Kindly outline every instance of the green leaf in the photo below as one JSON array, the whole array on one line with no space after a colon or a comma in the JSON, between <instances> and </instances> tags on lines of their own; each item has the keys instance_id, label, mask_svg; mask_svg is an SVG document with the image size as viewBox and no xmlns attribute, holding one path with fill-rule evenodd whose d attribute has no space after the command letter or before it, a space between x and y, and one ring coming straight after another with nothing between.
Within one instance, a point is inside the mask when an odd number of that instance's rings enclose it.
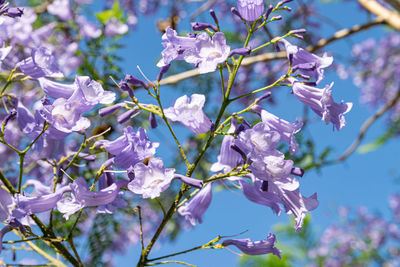
<instances>
[{"instance_id":1,"label":"green leaf","mask_svg":"<svg viewBox=\"0 0 400 267\"><path fill-rule=\"evenodd\" d=\"M122 21L124 15L122 10L120 7L119 1L115 0L113 5L111 9L106 10L102 12L97 13L96 16L102 24L106 24L111 18L115 18L120 21Z\"/></svg>"}]
</instances>

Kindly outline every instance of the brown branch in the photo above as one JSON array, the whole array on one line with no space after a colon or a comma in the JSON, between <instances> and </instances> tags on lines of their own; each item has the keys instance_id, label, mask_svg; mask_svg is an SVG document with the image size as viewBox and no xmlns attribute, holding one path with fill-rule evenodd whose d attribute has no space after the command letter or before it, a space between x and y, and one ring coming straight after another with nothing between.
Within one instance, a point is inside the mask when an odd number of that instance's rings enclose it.
<instances>
[{"instance_id":1,"label":"brown branch","mask_svg":"<svg viewBox=\"0 0 400 267\"><path fill-rule=\"evenodd\" d=\"M386 8L379 3L375 0L358 0L359 3L367 10L372 13L381 18L385 21L385 23L397 30L400 30L400 15L398 12L392 11Z\"/></svg>"},{"instance_id":2,"label":"brown branch","mask_svg":"<svg viewBox=\"0 0 400 267\"><path fill-rule=\"evenodd\" d=\"M333 42L344 38L361 31L368 29L373 26L383 24L388 22L383 18L379 17L374 20L361 25L356 25L352 27L347 29L343 29L336 32L329 38L323 38L318 41L316 45L307 46L306 50L310 52L314 52ZM260 62L282 59L286 59L286 54L285 50L280 52L271 52L265 53L258 55L245 58L242 63L242 66L248 66ZM160 85L168 85L175 84L183 80L195 77L201 75L196 68L191 70L187 71L174 75L165 78L160 81Z\"/></svg>"},{"instance_id":3,"label":"brown branch","mask_svg":"<svg viewBox=\"0 0 400 267\"><path fill-rule=\"evenodd\" d=\"M363 139L367 131L372 124L384 114L397 103L400 101L400 89L399 89L396 95L392 100L388 102L383 106L374 114L364 122L361 128L358 136L356 139L341 156L340 156L333 162L339 162L343 161L349 157L358 147Z\"/></svg>"}]
</instances>

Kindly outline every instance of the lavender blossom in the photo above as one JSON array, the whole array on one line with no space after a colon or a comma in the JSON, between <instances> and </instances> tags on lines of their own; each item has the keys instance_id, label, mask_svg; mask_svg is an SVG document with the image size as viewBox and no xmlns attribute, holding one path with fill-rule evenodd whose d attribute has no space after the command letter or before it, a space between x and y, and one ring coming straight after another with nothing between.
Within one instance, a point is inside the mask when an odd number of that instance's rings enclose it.
<instances>
[{"instance_id":1,"label":"lavender blossom","mask_svg":"<svg viewBox=\"0 0 400 267\"><path fill-rule=\"evenodd\" d=\"M271 253L281 258L281 251L275 247L276 239L275 235L271 233L269 233L268 237L264 240L252 242L250 239L228 239L224 241L223 241L222 245L225 246L233 245L235 246L244 253L248 255L260 255L267 254Z\"/></svg>"},{"instance_id":2,"label":"lavender blossom","mask_svg":"<svg viewBox=\"0 0 400 267\"><path fill-rule=\"evenodd\" d=\"M55 82L45 78L39 78L38 80L41 87L45 94L54 99L61 98L67 98L71 97L71 96L76 89L76 85L74 84L66 84Z\"/></svg>"},{"instance_id":3,"label":"lavender blossom","mask_svg":"<svg viewBox=\"0 0 400 267\"><path fill-rule=\"evenodd\" d=\"M101 29L100 29L94 24L88 21L85 16L78 16L76 19L76 21L79 26L79 33L85 38L95 38L93 39L100 37L102 33Z\"/></svg>"},{"instance_id":4,"label":"lavender blossom","mask_svg":"<svg viewBox=\"0 0 400 267\"><path fill-rule=\"evenodd\" d=\"M278 144L280 140L280 135L277 131L272 131L269 126L262 122L257 124L253 128L242 131L239 135L237 142L237 144L240 148L248 153L250 157L253 155L261 155L266 154L274 150Z\"/></svg>"},{"instance_id":5,"label":"lavender blossom","mask_svg":"<svg viewBox=\"0 0 400 267\"><path fill-rule=\"evenodd\" d=\"M303 104L307 105L328 124L331 122L336 129L339 130L347 124L343 115L349 112L352 107L352 103L345 103L341 102L340 104L334 102L331 93L331 88L334 84L327 85L324 89L320 89L310 86L304 84L292 78L291 82L293 86L293 93Z\"/></svg>"},{"instance_id":6,"label":"lavender blossom","mask_svg":"<svg viewBox=\"0 0 400 267\"><path fill-rule=\"evenodd\" d=\"M174 60L184 60L184 54L183 56L184 51L190 48L194 47L196 40L195 38L187 37L182 37L178 36L176 31L169 27L167 27L166 31L162 37L164 49L162 52L162 58L157 64L158 67L162 67L168 65Z\"/></svg>"},{"instance_id":7,"label":"lavender blossom","mask_svg":"<svg viewBox=\"0 0 400 267\"><path fill-rule=\"evenodd\" d=\"M102 213L113 214L117 208L125 208L128 204L122 197L124 193L124 192L120 191L117 195L113 201L105 205L98 206L97 211L97 213ZM108 187L113 185L116 181L114 174L115 173L109 172L107 172L99 177L99 189L100 191L105 189Z\"/></svg>"},{"instance_id":8,"label":"lavender blossom","mask_svg":"<svg viewBox=\"0 0 400 267\"><path fill-rule=\"evenodd\" d=\"M1 188L0 189L0 221L4 222L5 221L10 218L10 210L11 208L14 204L13 198L10 193L5 190ZM0 246L1 248L1 244Z\"/></svg>"},{"instance_id":9,"label":"lavender blossom","mask_svg":"<svg viewBox=\"0 0 400 267\"><path fill-rule=\"evenodd\" d=\"M263 15L264 9L264 1L262 0L238 0L237 2L238 10L240 14L245 20L250 21L254 21Z\"/></svg>"},{"instance_id":10,"label":"lavender blossom","mask_svg":"<svg viewBox=\"0 0 400 267\"><path fill-rule=\"evenodd\" d=\"M32 51L31 57L25 59L17 64L21 70L24 74L33 78L36 79L43 77L55 77L53 78L61 77L65 77L59 70L55 59L50 50L43 46Z\"/></svg>"},{"instance_id":11,"label":"lavender blossom","mask_svg":"<svg viewBox=\"0 0 400 267\"><path fill-rule=\"evenodd\" d=\"M111 18L106 24L104 32L105 36L112 37L119 35L122 35L127 33L129 29L127 25L119 21L115 18Z\"/></svg>"},{"instance_id":12,"label":"lavender blossom","mask_svg":"<svg viewBox=\"0 0 400 267\"><path fill-rule=\"evenodd\" d=\"M212 186L209 182L205 187L200 190L190 201L191 202L186 203L178 209L178 213L182 216L184 216L186 221L187 221L193 226L195 226L197 221L202 224L202 217L205 212L208 208L211 203L212 197Z\"/></svg>"},{"instance_id":13,"label":"lavender blossom","mask_svg":"<svg viewBox=\"0 0 400 267\"><path fill-rule=\"evenodd\" d=\"M69 1L70 0L56 0L51 3L51 4L47 6L47 11L51 14L52 14L56 16L60 19L65 21L70 20L74 17L73 16Z\"/></svg>"},{"instance_id":14,"label":"lavender blossom","mask_svg":"<svg viewBox=\"0 0 400 267\"><path fill-rule=\"evenodd\" d=\"M218 158L217 162L213 164L209 169L213 172L217 172L222 171L225 173L229 172L231 170L242 162L242 158L239 153L237 153L231 148L234 143L235 143L235 139L234 136L230 135L226 135L223 139L221 146L220 153L218 156ZM227 133L231 134L235 132L237 126L236 119L232 119L231 125Z\"/></svg>"},{"instance_id":15,"label":"lavender blossom","mask_svg":"<svg viewBox=\"0 0 400 267\"><path fill-rule=\"evenodd\" d=\"M118 181L105 188L102 189L96 192L89 191L86 181L82 178L77 178L70 186L72 193L71 197L65 198L57 202L57 209L62 213L64 213L64 217L67 219L73 214L79 210L86 207L90 207L106 205L112 203L118 195L120 188L127 185L128 181Z\"/></svg>"},{"instance_id":16,"label":"lavender blossom","mask_svg":"<svg viewBox=\"0 0 400 267\"><path fill-rule=\"evenodd\" d=\"M212 123L210 119L206 116L202 109L204 105L205 101L205 96L198 94L193 94L190 99L185 95L181 97L176 100L173 107L170 107L164 110L165 116L169 119L173 121L177 121L181 122L184 126L196 134L200 134L208 132L210 130Z\"/></svg>"},{"instance_id":17,"label":"lavender blossom","mask_svg":"<svg viewBox=\"0 0 400 267\"><path fill-rule=\"evenodd\" d=\"M288 58L292 62L292 66L293 70L299 70L299 72L305 75L316 78L317 85L323 79L324 75L324 71L323 69L331 65L333 61L333 57L328 57L325 53L322 58L314 54L310 53L303 49L291 44L287 40L284 39L280 40L285 46Z\"/></svg>"},{"instance_id":18,"label":"lavender blossom","mask_svg":"<svg viewBox=\"0 0 400 267\"><path fill-rule=\"evenodd\" d=\"M48 130L48 136L54 139L63 139L68 135L73 132L77 132L82 131L86 129L90 126L90 120L86 118L81 116L83 112L81 103L77 102L71 102L63 98L58 98L51 104L44 104L40 114L44 120L45 120L51 124Z\"/></svg>"},{"instance_id":19,"label":"lavender blossom","mask_svg":"<svg viewBox=\"0 0 400 267\"><path fill-rule=\"evenodd\" d=\"M194 46L187 49L183 52L185 61L196 65L200 73L206 73L215 71L218 65L224 63L228 57L230 52L230 47L226 43L225 35L221 32L216 32L212 38L205 32L201 32L200 34L196 35L196 41Z\"/></svg>"},{"instance_id":20,"label":"lavender blossom","mask_svg":"<svg viewBox=\"0 0 400 267\"><path fill-rule=\"evenodd\" d=\"M30 197L22 195L15 195L15 208L12 212L12 216L17 219L22 218L28 215L49 211L55 207L62 197L64 193L65 193L71 190L68 185L60 188L54 193L36 196L37 197Z\"/></svg>"},{"instance_id":21,"label":"lavender blossom","mask_svg":"<svg viewBox=\"0 0 400 267\"><path fill-rule=\"evenodd\" d=\"M272 114L265 110L261 109L261 111L257 110L257 112L261 117L263 122L268 125L270 129L279 133L281 140L285 142L290 146L290 152L293 156L297 151L297 146L294 135L300 131L304 123L297 121L294 123L290 123ZM254 110L259 108L259 105L252 108Z\"/></svg>"},{"instance_id":22,"label":"lavender blossom","mask_svg":"<svg viewBox=\"0 0 400 267\"><path fill-rule=\"evenodd\" d=\"M150 158L150 159L147 165L143 164L142 162L138 163L133 167L134 171L135 177L128 185L129 190L136 194L141 194L143 198L155 198L160 196L161 192L165 191L169 186L171 182L174 177L174 173L175 169L165 169L162 160L159 158Z\"/></svg>"},{"instance_id":23,"label":"lavender blossom","mask_svg":"<svg viewBox=\"0 0 400 267\"><path fill-rule=\"evenodd\" d=\"M131 166L133 166L147 158L154 156L156 149L159 145L159 143L155 143L150 141L147 136L145 130L141 128L138 129L137 133L135 133L132 127L128 126L128 127L124 129L124 135L120 137L113 141L103 140L97 141L94 146L103 146L107 151L115 156L114 162L116 166L120 168L127 169Z\"/></svg>"},{"instance_id":24,"label":"lavender blossom","mask_svg":"<svg viewBox=\"0 0 400 267\"><path fill-rule=\"evenodd\" d=\"M268 153L260 154L253 154L251 157L252 162L249 168L256 177L262 180L268 181L269 179L280 178L284 178L288 177L291 173L293 166L293 161L284 159L284 154L277 150L275 150Z\"/></svg>"}]
</instances>

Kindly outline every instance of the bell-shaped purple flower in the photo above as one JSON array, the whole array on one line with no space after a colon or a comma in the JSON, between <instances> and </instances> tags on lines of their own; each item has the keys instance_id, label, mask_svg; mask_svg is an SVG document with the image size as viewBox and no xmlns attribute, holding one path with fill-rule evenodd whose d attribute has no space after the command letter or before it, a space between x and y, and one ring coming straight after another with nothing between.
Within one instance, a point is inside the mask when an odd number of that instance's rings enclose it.
<instances>
[{"instance_id":1,"label":"bell-shaped purple flower","mask_svg":"<svg viewBox=\"0 0 400 267\"><path fill-rule=\"evenodd\" d=\"M243 161L241 155L232 149L232 145L236 144L235 143L235 139L234 136L230 135L226 135L223 139L221 146L220 153L218 157L218 161L212 165L210 169L212 172L216 172L223 171L224 173L228 172L238 165ZM232 122L230 127L227 133L234 133L236 130L236 119L232 119Z\"/></svg>"},{"instance_id":2,"label":"bell-shaped purple flower","mask_svg":"<svg viewBox=\"0 0 400 267\"><path fill-rule=\"evenodd\" d=\"M281 140L285 142L289 145L290 151L292 155L296 153L297 151L297 146L294 135L300 131L303 125L303 123L299 121L297 121L294 123L290 123L272 114L265 110L261 110L261 114L260 114L263 122L267 125L268 125L270 129L279 133L280 135Z\"/></svg>"},{"instance_id":3,"label":"bell-shaped purple flower","mask_svg":"<svg viewBox=\"0 0 400 267\"><path fill-rule=\"evenodd\" d=\"M87 111L91 109L98 104L111 104L115 99L115 93L113 92L105 91L101 85L101 84L91 79L87 76L76 76L74 84L76 85L76 89L69 99L70 102L78 102L81 104L79 109L83 112Z\"/></svg>"},{"instance_id":4,"label":"bell-shaped purple flower","mask_svg":"<svg viewBox=\"0 0 400 267\"><path fill-rule=\"evenodd\" d=\"M3 45L0 49L0 65L1 67L1 63L9 53L10 52L12 48L11 46L7 46L7 48L3 43Z\"/></svg>"},{"instance_id":5,"label":"bell-shaped purple flower","mask_svg":"<svg viewBox=\"0 0 400 267\"><path fill-rule=\"evenodd\" d=\"M65 84L57 82L44 78L39 78L38 80L41 87L45 94L54 99L60 98L64 98L66 99L72 96L72 95L76 89L76 85L74 84Z\"/></svg>"},{"instance_id":6,"label":"bell-shaped purple flower","mask_svg":"<svg viewBox=\"0 0 400 267\"><path fill-rule=\"evenodd\" d=\"M88 21L85 16L78 16L75 20L79 27L79 33L85 38L97 38L101 36L102 32L96 25Z\"/></svg>"},{"instance_id":7,"label":"bell-shaped purple flower","mask_svg":"<svg viewBox=\"0 0 400 267\"><path fill-rule=\"evenodd\" d=\"M324 71L323 69L331 65L333 61L333 57L330 57L325 54L321 57L318 56L307 51L292 44L286 40L284 39L280 40L284 45L287 53L288 59L292 61L292 66L293 70L297 70L301 73L308 76L315 78L317 84L323 79L324 75Z\"/></svg>"},{"instance_id":8,"label":"bell-shaped purple flower","mask_svg":"<svg viewBox=\"0 0 400 267\"><path fill-rule=\"evenodd\" d=\"M162 160L159 158L150 158L150 159L147 165L141 162L136 164L133 168L134 173L135 177L128 185L129 190L136 194L141 194L143 198L155 198L160 196L161 192L165 191L169 186L174 176L175 169L165 169Z\"/></svg>"},{"instance_id":9,"label":"bell-shaped purple flower","mask_svg":"<svg viewBox=\"0 0 400 267\"><path fill-rule=\"evenodd\" d=\"M147 136L145 130L141 128L138 129L137 133L135 133L132 127L128 126L128 127L124 129L124 135L120 136L120 137L113 141L103 140L98 141L94 144L97 146L103 146L111 154L115 155L114 162L116 166L120 168L127 169L131 166L133 166L147 158L154 156L156 149L159 145L159 143L155 143L150 141Z\"/></svg>"},{"instance_id":10,"label":"bell-shaped purple flower","mask_svg":"<svg viewBox=\"0 0 400 267\"><path fill-rule=\"evenodd\" d=\"M262 180L266 181L270 179L279 178L283 178L288 177L291 173L293 166L293 161L284 159L284 154L277 150L274 150L269 153L259 154L253 154L251 158L252 162L249 168L256 177Z\"/></svg>"},{"instance_id":11,"label":"bell-shaped purple flower","mask_svg":"<svg viewBox=\"0 0 400 267\"><path fill-rule=\"evenodd\" d=\"M226 43L225 35L221 32L216 32L212 38L205 32L201 32L200 34L196 35L196 41L194 46L185 50L183 54L186 62L194 64L197 66L200 73L206 73L215 71L218 65L224 63L228 57L230 53L230 47Z\"/></svg>"},{"instance_id":12,"label":"bell-shaped purple flower","mask_svg":"<svg viewBox=\"0 0 400 267\"><path fill-rule=\"evenodd\" d=\"M125 34L128 32L129 28L127 24L123 23L115 18L111 18L111 19L107 21L104 32L105 36L112 37Z\"/></svg>"},{"instance_id":13,"label":"bell-shaped purple flower","mask_svg":"<svg viewBox=\"0 0 400 267\"><path fill-rule=\"evenodd\" d=\"M208 132L210 130L212 123L210 119L206 116L202 109L204 105L205 101L205 96L200 94L193 94L190 99L185 95L179 98L175 101L174 106L166 109L164 111L167 118L173 121L177 121L181 122L184 126L196 134L200 134Z\"/></svg>"},{"instance_id":14,"label":"bell-shaped purple flower","mask_svg":"<svg viewBox=\"0 0 400 267\"><path fill-rule=\"evenodd\" d=\"M343 115L349 112L352 107L352 103L345 103L341 102L340 104L334 102L331 93L331 88L334 84L327 85L324 89L320 89L310 86L304 84L294 79L291 79L293 93L303 104L307 105L328 124L331 122L336 129L339 130L347 124Z\"/></svg>"},{"instance_id":15,"label":"bell-shaped purple flower","mask_svg":"<svg viewBox=\"0 0 400 267\"><path fill-rule=\"evenodd\" d=\"M71 102L63 98L58 98L51 104L45 104L41 110L41 115L51 126L49 127L47 136L53 139L63 139L68 135L73 132L77 132L82 131L86 129L90 126L90 120L82 116L81 103L77 102Z\"/></svg>"},{"instance_id":16,"label":"bell-shaped purple flower","mask_svg":"<svg viewBox=\"0 0 400 267\"><path fill-rule=\"evenodd\" d=\"M24 74L33 78L36 79L43 77L63 77L64 75L60 72L55 59L50 50L45 47L39 47L38 49L34 49L30 58L25 59L17 64L21 70Z\"/></svg>"},{"instance_id":17,"label":"bell-shaped purple flower","mask_svg":"<svg viewBox=\"0 0 400 267\"><path fill-rule=\"evenodd\" d=\"M12 216L17 219L22 218L28 215L49 211L55 207L62 197L64 193L72 190L68 186L63 186L65 187L60 188L54 193L42 195L34 197L30 197L22 195L15 195L15 203L16 207L12 212Z\"/></svg>"},{"instance_id":18,"label":"bell-shaped purple flower","mask_svg":"<svg viewBox=\"0 0 400 267\"><path fill-rule=\"evenodd\" d=\"M269 126L262 122L260 122L252 128L240 132L239 137L237 141L237 145L251 157L253 155L257 155L269 153L269 152L274 150L278 144L280 140L280 134L276 131L272 131Z\"/></svg>"},{"instance_id":19,"label":"bell-shaped purple flower","mask_svg":"<svg viewBox=\"0 0 400 267\"><path fill-rule=\"evenodd\" d=\"M178 36L177 32L171 28L167 27L165 32L162 37L164 49L162 52L162 58L157 64L158 67L162 67L168 65L174 60L183 60L184 58L183 54L185 50L194 47L196 40L195 38Z\"/></svg>"},{"instance_id":20,"label":"bell-shaped purple flower","mask_svg":"<svg viewBox=\"0 0 400 267\"><path fill-rule=\"evenodd\" d=\"M271 192L268 192L268 190L263 191L261 186L263 182L257 179L254 181L254 185L250 185L250 184L243 180L240 180L239 182L243 192L246 198L251 201L271 208L273 212L279 216L282 210L281 206L278 204L281 203L279 196Z\"/></svg>"},{"instance_id":21,"label":"bell-shaped purple flower","mask_svg":"<svg viewBox=\"0 0 400 267\"><path fill-rule=\"evenodd\" d=\"M121 190L117 195L113 201L105 205L98 206L97 211L97 213L102 213L113 214L117 208L125 208L128 204L122 197L123 193L124 194ZM107 172L100 176L99 181L99 189L100 191L105 189L117 182L114 175L115 174L111 172Z\"/></svg>"},{"instance_id":22,"label":"bell-shaped purple flower","mask_svg":"<svg viewBox=\"0 0 400 267\"><path fill-rule=\"evenodd\" d=\"M73 19L73 15L69 0L56 0L47 6L47 11L51 14L55 15L56 16L60 19L65 21Z\"/></svg>"},{"instance_id":23,"label":"bell-shaped purple flower","mask_svg":"<svg viewBox=\"0 0 400 267\"><path fill-rule=\"evenodd\" d=\"M10 213L10 208L15 205L14 204L13 198L10 193L5 190L1 188L0 189L0 221L7 221L5 220L9 219Z\"/></svg>"},{"instance_id":24,"label":"bell-shaped purple flower","mask_svg":"<svg viewBox=\"0 0 400 267\"><path fill-rule=\"evenodd\" d=\"M79 210L85 207L92 207L106 205L113 202L117 196L121 187L127 186L128 181L118 181L114 183L107 187L95 192L89 190L85 180L82 178L77 178L70 186L72 193L71 197L65 198L57 202L57 209L62 213L64 213L64 217L67 219L73 214Z\"/></svg>"},{"instance_id":25,"label":"bell-shaped purple flower","mask_svg":"<svg viewBox=\"0 0 400 267\"><path fill-rule=\"evenodd\" d=\"M190 201L191 202L186 203L178 209L178 213L182 216L184 216L186 221L187 221L193 226L195 226L197 221L202 224L202 217L205 212L208 208L211 203L212 197L212 183L209 183L199 191Z\"/></svg>"},{"instance_id":26,"label":"bell-shaped purple flower","mask_svg":"<svg viewBox=\"0 0 400 267\"><path fill-rule=\"evenodd\" d=\"M223 241L222 245L225 246L233 245L235 246L244 253L248 255L260 255L267 254L271 253L281 258L281 251L275 247L276 239L275 235L271 233L270 232L268 236L266 239L259 241L252 242L250 239L230 239Z\"/></svg>"},{"instance_id":27,"label":"bell-shaped purple flower","mask_svg":"<svg viewBox=\"0 0 400 267\"><path fill-rule=\"evenodd\" d=\"M4 235L13 230L13 229L14 228L9 225L6 226L0 230L0 255L2 251L2 243Z\"/></svg>"},{"instance_id":28,"label":"bell-shaped purple flower","mask_svg":"<svg viewBox=\"0 0 400 267\"><path fill-rule=\"evenodd\" d=\"M238 10L240 14L245 20L250 21L254 21L259 18L263 14L264 10L264 1L262 0L238 0L237 2Z\"/></svg>"}]
</instances>

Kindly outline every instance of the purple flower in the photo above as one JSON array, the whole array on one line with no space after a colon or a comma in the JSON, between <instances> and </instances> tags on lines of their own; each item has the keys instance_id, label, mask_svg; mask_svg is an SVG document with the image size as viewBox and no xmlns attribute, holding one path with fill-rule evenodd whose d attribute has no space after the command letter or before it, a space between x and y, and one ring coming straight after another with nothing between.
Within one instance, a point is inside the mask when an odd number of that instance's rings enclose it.
<instances>
[{"instance_id":1,"label":"purple flower","mask_svg":"<svg viewBox=\"0 0 400 267\"><path fill-rule=\"evenodd\" d=\"M333 61L333 57L328 57L325 53L322 58L314 54L310 53L303 49L291 44L287 40L283 39L279 41L285 45L288 58L292 61L293 70L299 70L303 74L311 77L315 77L317 85L324 77L324 71L323 69L331 65Z\"/></svg>"},{"instance_id":2,"label":"purple flower","mask_svg":"<svg viewBox=\"0 0 400 267\"><path fill-rule=\"evenodd\" d=\"M185 61L196 65L200 73L206 73L215 71L218 65L224 63L228 57L230 52L230 47L226 43L225 35L221 32L216 32L212 38L205 32L200 32L196 37L196 41L194 46L187 49L183 52Z\"/></svg>"},{"instance_id":3,"label":"purple flower","mask_svg":"<svg viewBox=\"0 0 400 267\"><path fill-rule=\"evenodd\" d=\"M4 235L7 234L7 233L12 231L14 229L9 225L6 226L0 230L0 255L2 251L2 243Z\"/></svg>"},{"instance_id":4,"label":"purple flower","mask_svg":"<svg viewBox=\"0 0 400 267\"><path fill-rule=\"evenodd\" d=\"M96 105L100 103L101 104L111 104L115 99L115 93L113 92L105 91L101 85L101 84L91 79L87 76L75 76L75 83L76 89L69 99L70 102L79 102L82 112L87 111L91 109Z\"/></svg>"},{"instance_id":5,"label":"purple flower","mask_svg":"<svg viewBox=\"0 0 400 267\"><path fill-rule=\"evenodd\" d=\"M99 38L102 33L102 31L94 24L88 21L85 16L78 16L76 20L76 21L79 26L79 33L85 38Z\"/></svg>"},{"instance_id":6,"label":"purple flower","mask_svg":"<svg viewBox=\"0 0 400 267\"><path fill-rule=\"evenodd\" d=\"M43 46L32 51L31 57L25 59L17 64L21 70L24 74L33 78L36 79L43 77L65 77L59 70L55 59L50 50Z\"/></svg>"},{"instance_id":7,"label":"purple flower","mask_svg":"<svg viewBox=\"0 0 400 267\"><path fill-rule=\"evenodd\" d=\"M0 221L4 222L5 221L10 218L10 210L14 204L13 198L10 193L5 190L1 188L0 189ZM0 246L1 248L1 244Z\"/></svg>"},{"instance_id":8,"label":"purple flower","mask_svg":"<svg viewBox=\"0 0 400 267\"><path fill-rule=\"evenodd\" d=\"M12 47L10 46L5 47L4 43L3 45L0 49L0 65L1 63L9 53L11 51Z\"/></svg>"},{"instance_id":9,"label":"purple flower","mask_svg":"<svg viewBox=\"0 0 400 267\"><path fill-rule=\"evenodd\" d=\"M133 168L134 173L135 177L128 185L129 190L136 194L141 194L143 198L155 198L160 196L161 192L165 191L169 186L171 182L174 177L174 173L175 169L165 169L162 160L159 158L150 158L150 159L147 165L141 162L136 164Z\"/></svg>"},{"instance_id":10,"label":"purple flower","mask_svg":"<svg viewBox=\"0 0 400 267\"><path fill-rule=\"evenodd\" d=\"M184 126L196 134L200 134L205 133L209 131L212 124L211 120L206 116L202 109L204 105L205 101L205 96L200 94L193 94L190 99L185 95L179 98L175 101L174 106L166 109L164 111L167 118L173 121L177 121L181 122Z\"/></svg>"},{"instance_id":11,"label":"purple flower","mask_svg":"<svg viewBox=\"0 0 400 267\"><path fill-rule=\"evenodd\" d=\"M123 193L121 190L117 195L113 201L105 205L98 206L97 211L97 213L102 213L113 214L117 208L125 208L128 204L122 197ZM99 177L99 189L100 191L107 188L108 187L113 185L116 181L114 174L115 173L109 172L107 172Z\"/></svg>"},{"instance_id":12,"label":"purple flower","mask_svg":"<svg viewBox=\"0 0 400 267\"><path fill-rule=\"evenodd\" d=\"M58 201L62 198L63 194L71 190L68 185L60 188L54 193L36 196L34 197L30 197L22 195L15 195L15 203L16 207L12 212L12 216L17 219L22 218L28 215L49 211L56 206Z\"/></svg>"},{"instance_id":13,"label":"purple flower","mask_svg":"<svg viewBox=\"0 0 400 267\"><path fill-rule=\"evenodd\" d=\"M331 122L336 129L339 130L347 124L343 115L349 112L352 107L352 103L345 103L341 102L340 104L334 102L331 93L331 88L334 84L327 85L324 89L320 89L310 86L304 84L294 79L291 79L292 86L294 95L304 104L307 105L328 124Z\"/></svg>"},{"instance_id":14,"label":"purple flower","mask_svg":"<svg viewBox=\"0 0 400 267\"><path fill-rule=\"evenodd\" d=\"M305 213L318 207L317 193L308 198L301 195L299 191L299 183L294 177L285 177L283 178L268 179L268 181L263 181L255 179L253 186L242 180L240 182L244 194L250 201L270 207L275 213L279 215L281 211L279 204L283 205L287 214L293 214L295 217L295 230L300 232L305 217Z\"/></svg>"},{"instance_id":15,"label":"purple flower","mask_svg":"<svg viewBox=\"0 0 400 267\"><path fill-rule=\"evenodd\" d=\"M287 214L293 214L295 217L295 231L300 232L303 225L303 221L305 217L305 213L315 209L318 207L319 203L317 199L317 193L315 193L309 197L305 197L301 195L298 189L293 191L282 189L284 188L277 187L281 192L281 198Z\"/></svg>"},{"instance_id":16,"label":"purple flower","mask_svg":"<svg viewBox=\"0 0 400 267\"><path fill-rule=\"evenodd\" d=\"M268 237L264 240L252 242L250 239L230 239L223 241L222 245L225 246L233 245L235 246L244 253L248 255L258 255L267 254L271 253L281 258L281 251L275 247L276 239L275 235L271 233L269 233Z\"/></svg>"},{"instance_id":17,"label":"purple flower","mask_svg":"<svg viewBox=\"0 0 400 267\"><path fill-rule=\"evenodd\" d=\"M189 203L184 203L186 204L178 209L178 213L182 216L184 216L187 221L193 226L195 226L197 221L202 224L202 216L208 208L211 202L212 198L212 188L211 183L209 183L204 187L191 199Z\"/></svg>"},{"instance_id":18,"label":"purple flower","mask_svg":"<svg viewBox=\"0 0 400 267\"><path fill-rule=\"evenodd\" d=\"M71 197L65 198L57 202L57 209L62 213L64 213L64 217L67 219L73 214L79 210L85 207L89 207L106 205L112 203L118 195L120 188L127 185L128 181L118 181L105 188L102 189L96 192L89 191L86 181L82 178L77 178L70 186L72 193Z\"/></svg>"},{"instance_id":19,"label":"purple flower","mask_svg":"<svg viewBox=\"0 0 400 267\"><path fill-rule=\"evenodd\" d=\"M158 62L157 67L161 67L165 66L169 64L174 60L183 60L184 58L183 54L185 50L194 47L196 40L195 38L178 36L176 31L169 27L167 27L166 31L162 37L164 49L162 52L162 59Z\"/></svg>"},{"instance_id":20,"label":"purple flower","mask_svg":"<svg viewBox=\"0 0 400 267\"><path fill-rule=\"evenodd\" d=\"M281 204L280 198L275 194L271 192L268 192L268 190L263 191L261 187L262 187L263 182L259 180L254 180L254 185L250 185L250 184L243 180L240 180L239 182L241 186L243 192L246 198L251 201L262 205L270 207L273 211L273 212L279 216L281 213L282 209L279 204L280 202Z\"/></svg>"},{"instance_id":21,"label":"purple flower","mask_svg":"<svg viewBox=\"0 0 400 267\"><path fill-rule=\"evenodd\" d=\"M293 156L297 151L297 146L294 135L300 131L304 123L297 121L294 123L290 123L274 115L263 109L259 105L255 105L252 109L261 116L262 122L266 124L270 129L279 133L281 140L289 144L290 152Z\"/></svg>"},{"instance_id":22,"label":"purple flower","mask_svg":"<svg viewBox=\"0 0 400 267\"><path fill-rule=\"evenodd\" d=\"M66 99L70 97L76 89L76 85L74 84L66 84L55 82L45 78L39 78L38 80L41 87L45 94L54 99L61 98L66 98Z\"/></svg>"},{"instance_id":23,"label":"purple flower","mask_svg":"<svg viewBox=\"0 0 400 267\"><path fill-rule=\"evenodd\" d=\"M62 20L66 21L72 19L73 17L72 11L70 5L69 0L56 0L51 3L51 4L47 6L47 11L51 14L55 15L56 16Z\"/></svg>"},{"instance_id":24,"label":"purple flower","mask_svg":"<svg viewBox=\"0 0 400 267\"><path fill-rule=\"evenodd\" d=\"M264 10L264 1L262 0L238 0L237 2L238 10L240 14L245 20L250 21L254 21L260 17L263 14Z\"/></svg>"},{"instance_id":25,"label":"purple flower","mask_svg":"<svg viewBox=\"0 0 400 267\"><path fill-rule=\"evenodd\" d=\"M115 155L114 162L116 166L120 168L127 169L131 166L133 166L147 158L154 156L156 149L159 145L159 143L154 143L149 140L144 129L139 128L136 134L132 127L128 126L128 127L124 129L124 135L120 137L113 141L103 140L98 141L94 144L97 146L103 146L111 154Z\"/></svg>"},{"instance_id":26,"label":"purple flower","mask_svg":"<svg viewBox=\"0 0 400 267\"><path fill-rule=\"evenodd\" d=\"M82 131L86 129L90 126L90 120L86 118L81 116L83 112L81 103L77 102L71 102L63 98L58 98L51 104L45 104L41 110L41 116L51 125L48 130L47 136L53 139L63 139L68 135L73 132L77 132Z\"/></svg>"},{"instance_id":27,"label":"purple flower","mask_svg":"<svg viewBox=\"0 0 400 267\"><path fill-rule=\"evenodd\" d=\"M119 21L115 18L111 18L106 24L104 32L105 36L112 37L116 36L117 35L122 35L128 32L129 29L127 25Z\"/></svg>"},{"instance_id":28,"label":"purple flower","mask_svg":"<svg viewBox=\"0 0 400 267\"><path fill-rule=\"evenodd\" d=\"M253 155L260 155L268 153L274 150L278 144L280 140L280 135L277 131L273 131L264 123L262 122L257 124L252 128L243 131L239 134L239 138L237 140L237 145L244 151L248 152L250 157Z\"/></svg>"},{"instance_id":29,"label":"purple flower","mask_svg":"<svg viewBox=\"0 0 400 267\"><path fill-rule=\"evenodd\" d=\"M226 135L223 139L221 146L220 153L218 157L218 161L211 166L210 170L213 172L217 172L222 171L225 173L229 172L231 170L242 162L242 158L240 154L234 151L231 147L231 146L235 144L235 140L234 136L230 135ZM232 122L230 127L227 133L234 133L236 130L236 120L232 118Z\"/></svg>"},{"instance_id":30,"label":"purple flower","mask_svg":"<svg viewBox=\"0 0 400 267\"><path fill-rule=\"evenodd\" d=\"M275 150L268 153L260 154L253 154L251 158L252 162L249 168L256 177L262 180L266 181L270 179L279 178L284 178L288 177L291 173L293 166L293 161L284 159L284 154L277 150Z\"/></svg>"}]
</instances>

